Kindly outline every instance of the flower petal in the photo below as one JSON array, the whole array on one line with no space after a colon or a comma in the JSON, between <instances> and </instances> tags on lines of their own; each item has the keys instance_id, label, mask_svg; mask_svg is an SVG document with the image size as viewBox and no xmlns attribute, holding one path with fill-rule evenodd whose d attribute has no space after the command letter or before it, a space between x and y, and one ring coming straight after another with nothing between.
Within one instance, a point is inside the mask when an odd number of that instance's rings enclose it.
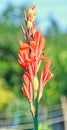
<instances>
[{"instance_id":1,"label":"flower petal","mask_svg":"<svg viewBox=\"0 0 67 130\"><path fill-rule=\"evenodd\" d=\"M40 30L37 32L35 32L34 39L35 42L38 43L40 39Z\"/></svg>"},{"instance_id":2,"label":"flower petal","mask_svg":"<svg viewBox=\"0 0 67 130\"><path fill-rule=\"evenodd\" d=\"M24 81L25 84L29 92L30 90L30 79L27 73L24 73L23 77Z\"/></svg>"},{"instance_id":3,"label":"flower petal","mask_svg":"<svg viewBox=\"0 0 67 130\"><path fill-rule=\"evenodd\" d=\"M31 41L30 44L30 48L34 50L36 49L36 42L35 41Z\"/></svg>"},{"instance_id":4,"label":"flower petal","mask_svg":"<svg viewBox=\"0 0 67 130\"><path fill-rule=\"evenodd\" d=\"M22 45L20 49L21 50L29 49L29 45L26 43L22 44Z\"/></svg>"},{"instance_id":5,"label":"flower petal","mask_svg":"<svg viewBox=\"0 0 67 130\"><path fill-rule=\"evenodd\" d=\"M23 43L20 39L18 40L20 47L22 47Z\"/></svg>"},{"instance_id":6,"label":"flower petal","mask_svg":"<svg viewBox=\"0 0 67 130\"><path fill-rule=\"evenodd\" d=\"M38 50L38 52L39 56L40 56L42 52L46 42L44 36L42 35L40 39Z\"/></svg>"},{"instance_id":7,"label":"flower petal","mask_svg":"<svg viewBox=\"0 0 67 130\"><path fill-rule=\"evenodd\" d=\"M48 76L48 74L50 70L51 60L47 60L46 63L46 64L43 70L42 71L41 75L41 79L40 83L41 87L44 87L44 85Z\"/></svg>"},{"instance_id":8,"label":"flower petal","mask_svg":"<svg viewBox=\"0 0 67 130\"><path fill-rule=\"evenodd\" d=\"M24 96L28 98L29 101L29 93L25 85L22 87L22 90L24 94Z\"/></svg>"}]
</instances>

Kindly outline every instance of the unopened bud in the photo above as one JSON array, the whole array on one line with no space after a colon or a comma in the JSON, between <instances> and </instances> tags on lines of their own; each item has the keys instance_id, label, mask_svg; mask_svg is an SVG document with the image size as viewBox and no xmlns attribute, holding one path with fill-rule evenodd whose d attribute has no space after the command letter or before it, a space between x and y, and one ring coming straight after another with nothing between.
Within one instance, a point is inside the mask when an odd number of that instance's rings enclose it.
<instances>
[{"instance_id":1,"label":"unopened bud","mask_svg":"<svg viewBox=\"0 0 67 130\"><path fill-rule=\"evenodd\" d=\"M37 77L34 77L32 81L33 89L35 91L39 90L38 89L39 84L38 81Z\"/></svg>"},{"instance_id":2,"label":"unopened bud","mask_svg":"<svg viewBox=\"0 0 67 130\"><path fill-rule=\"evenodd\" d=\"M34 15L35 13L35 8L33 9L29 8L28 15Z\"/></svg>"},{"instance_id":3,"label":"unopened bud","mask_svg":"<svg viewBox=\"0 0 67 130\"><path fill-rule=\"evenodd\" d=\"M30 103L30 109L31 111L33 116L35 116L35 109L33 103Z\"/></svg>"},{"instance_id":4,"label":"unopened bud","mask_svg":"<svg viewBox=\"0 0 67 130\"><path fill-rule=\"evenodd\" d=\"M43 87L41 86L40 86L38 94L38 102L39 102L42 96L43 91Z\"/></svg>"},{"instance_id":5,"label":"unopened bud","mask_svg":"<svg viewBox=\"0 0 67 130\"><path fill-rule=\"evenodd\" d=\"M32 28L32 21L28 20L27 23L27 27L28 29Z\"/></svg>"},{"instance_id":6,"label":"unopened bud","mask_svg":"<svg viewBox=\"0 0 67 130\"><path fill-rule=\"evenodd\" d=\"M37 91L34 91L34 100L36 100L37 96Z\"/></svg>"},{"instance_id":7,"label":"unopened bud","mask_svg":"<svg viewBox=\"0 0 67 130\"><path fill-rule=\"evenodd\" d=\"M38 101L39 102L42 96L42 92L39 92Z\"/></svg>"}]
</instances>

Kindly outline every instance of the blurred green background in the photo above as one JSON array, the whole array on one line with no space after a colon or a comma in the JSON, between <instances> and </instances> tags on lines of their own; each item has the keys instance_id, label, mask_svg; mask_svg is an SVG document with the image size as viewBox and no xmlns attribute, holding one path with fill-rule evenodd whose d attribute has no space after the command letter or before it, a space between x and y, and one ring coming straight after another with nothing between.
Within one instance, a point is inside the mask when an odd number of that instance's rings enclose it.
<instances>
[{"instance_id":1,"label":"blurred green background","mask_svg":"<svg viewBox=\"0 0 67 130\"><path fill-rule=\"evenodd\" d=\"M23 42L24 40L23 35L21 31L20 26L21 22L25 27L24 23L23 14L24 9L28 10L28 8L27 4L20 6L13 6L12 4L8 4L1 14L0 19L0 111L5 111L6 109L6 108L15 110L15 104L20 108L17 108L23 110L26 105L26 103L24 107L24 102L27 102L22 93L21 88L23 83L22 79L23 71L21 70L20 69L17 61L19 49L18 41L19 37ZM51 72L55 75L54 79L53 79L46 84L40 104L42 105L43 103L49 105L47 106L60 103L60 99L61 95L63 95L67 96L67 34L66 30L62 32L58 22L57 21L53 16L50 16L49 19L50 26L47 27L46 32L44 28L43 33L46 39L46 43L47 57L51 58L52 62ZM44 65L44 63L42 63L38 76L39 74L39 78L40 76L41 71ZM38 19L37 22L37 28L38 26ZM45 22L45 19L44 20ZM16 103L17 102L19 103ZM28 104L27 105L28 107Z\"/></svg>"}]
</instances>

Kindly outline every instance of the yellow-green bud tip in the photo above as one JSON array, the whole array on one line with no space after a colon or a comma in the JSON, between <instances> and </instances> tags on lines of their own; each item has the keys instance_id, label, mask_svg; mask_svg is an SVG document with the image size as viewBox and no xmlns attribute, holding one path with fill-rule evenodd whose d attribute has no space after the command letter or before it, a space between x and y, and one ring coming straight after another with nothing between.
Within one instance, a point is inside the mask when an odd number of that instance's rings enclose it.
<instances>
[{"instance_id":1,"label":"yellow-green bud tip","mask_svg":"<svg viewBox=\"0 0 67 130\"><path fill-rule=\"evenodd\" d=\"M38 83L38 78L36 77L34 77L32 81L33 89L34 91L38 91L39 81Z\"/></svg>"}]
</instances>

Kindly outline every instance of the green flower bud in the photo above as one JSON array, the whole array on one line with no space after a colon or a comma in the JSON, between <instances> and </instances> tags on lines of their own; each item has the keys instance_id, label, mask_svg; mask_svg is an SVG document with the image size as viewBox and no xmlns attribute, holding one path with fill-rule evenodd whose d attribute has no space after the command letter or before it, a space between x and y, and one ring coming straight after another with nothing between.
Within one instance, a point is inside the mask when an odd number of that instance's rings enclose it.
<instances>
[{"instance_id":1,"label":"green flower bud","mask_svg":"<svg viewBox=\"0 0 67 130\"><path fill-rule=\"evenodd\" d=\"M34 100L36 100L37 96L37 91L34 91Z\"/></svg>"},{"instance_id":2,"label":"green flower bud","mask_svg":"<svg viewBox=\"0 0 67 130\"><path fill-rule=\"evenodd\" d=\"M39 87L38 78L36 77L34 77L32 81L33 89L34 91L38 91L38 85Z\"/></svg>"},{"instance_id":3,"label":"green flower bud","mask_svg":"<svg viewBox=\"0 0 67 130\"><path fill-rule=\"evenodd\" d=\"M42 96L42 92L39 92L38 101L39 102Z\"/></svg>"}]
</instances>

